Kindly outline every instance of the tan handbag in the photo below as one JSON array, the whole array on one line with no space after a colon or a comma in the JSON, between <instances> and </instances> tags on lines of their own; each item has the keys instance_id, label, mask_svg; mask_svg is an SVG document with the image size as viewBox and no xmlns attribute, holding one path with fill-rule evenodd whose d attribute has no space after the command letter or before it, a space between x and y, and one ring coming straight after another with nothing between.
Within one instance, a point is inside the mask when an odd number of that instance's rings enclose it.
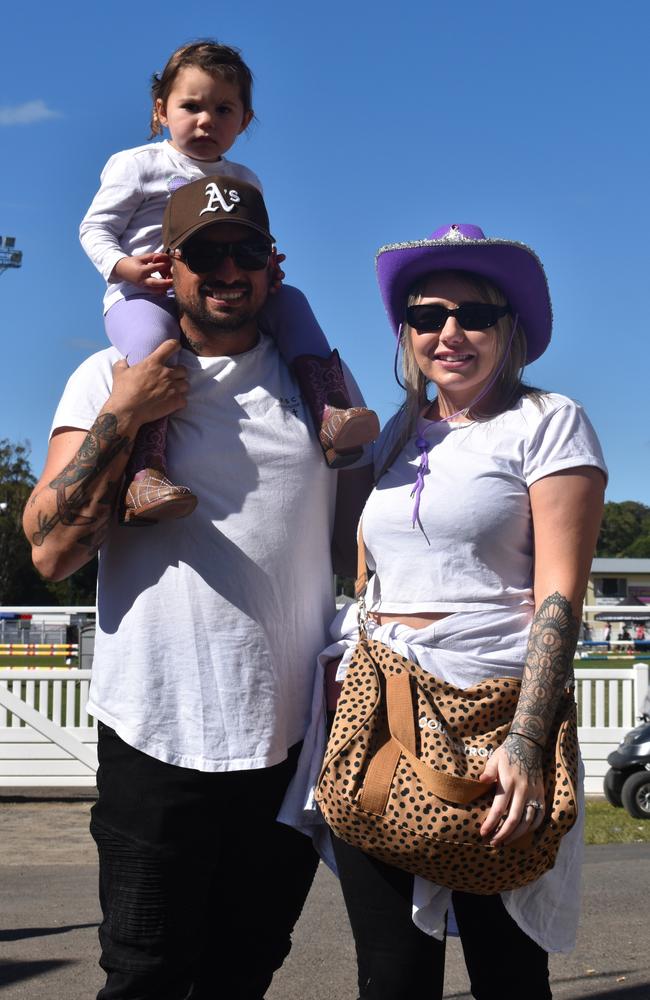
<instances>
[{"instance_id":1,"label":"tan handbag","mask_svg":"<svg viewBox=\"0 0 650 1000\"><path fill-rule=\"evenodd\" d=\"M480 828L491 806L496 786L478 782L487 760L507 737L519 696L520 682L511 678L495 678L464 690L445 683L381 643L367 638L364 596L367 579L363 541L360 535L357 589L360 636L344 681L315 796L326 821L337 836L374 857L443 886L476 894L492 894L517 888L535 880L554 865L561 838L574 825L577 815L576 791L578 760L576 707L572 691L564 692L543 757L545 819L539 829L506 847L493 847L480 837Z\"/></svg>"}]
</instances>

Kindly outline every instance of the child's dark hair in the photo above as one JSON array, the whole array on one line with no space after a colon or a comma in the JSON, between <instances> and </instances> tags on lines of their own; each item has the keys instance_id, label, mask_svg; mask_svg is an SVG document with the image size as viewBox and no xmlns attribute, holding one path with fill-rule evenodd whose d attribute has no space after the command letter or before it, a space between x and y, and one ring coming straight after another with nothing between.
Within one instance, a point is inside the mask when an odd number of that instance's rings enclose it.
<instances>
[{"instance_id":1,"label":"child's dark hair","mask_svg":"<svg viewBox=\"0 0 650 1000\"><path fill-rule=\"evenodd\" d=\"M239 50L219 43L210 39L202 39L184 45L175 50L167 62L161 74L153 73L151 86L152 106L150 139L163 134L163 129L157 115L156 106L157 99L166 102L179 70L184 67L193 66L238 86L245 113L252 112L252 91L253 77L251 71L244 61Z\"/></svg>"}]
</instances>

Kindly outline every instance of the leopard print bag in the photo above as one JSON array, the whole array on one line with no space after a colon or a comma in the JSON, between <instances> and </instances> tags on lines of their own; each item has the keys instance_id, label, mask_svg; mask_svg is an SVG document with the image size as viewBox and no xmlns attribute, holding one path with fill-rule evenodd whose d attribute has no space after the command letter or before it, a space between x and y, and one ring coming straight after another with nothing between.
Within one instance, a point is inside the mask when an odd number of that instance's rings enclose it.
<instances>
[{"instance_id":1,"label":"leopard print bag","mask_svg":"<svg viewBox=\"0 0 650 1000\"><path fill-rule=\"evenodd\" d=\"M368 639L365 630L365 551L357 585L360 598L360 637L345 677L316 792L316 799L327 823L337 836L375 858L449 888L477 894L495 894L529 884L554 865L560 841L577 820L578 749L576 708L572 691L564 692L544 753L544 820L540 827L507 847L492 847L479 833L493 800L494 786L477 781L488 758L507 737L519 696L520 681L510 678L492 678L466 690L444 683L382 643Z\"/></svg>"}]
</instances>

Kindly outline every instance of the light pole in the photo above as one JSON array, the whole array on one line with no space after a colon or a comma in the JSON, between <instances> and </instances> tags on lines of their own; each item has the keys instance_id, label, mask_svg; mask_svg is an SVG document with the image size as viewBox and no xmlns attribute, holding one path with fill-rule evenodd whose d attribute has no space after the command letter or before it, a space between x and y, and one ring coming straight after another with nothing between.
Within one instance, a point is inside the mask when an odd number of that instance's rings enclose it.
<instances>
[{"instance_id":1,"label":"light pole","mask_svg":"<svg viewBox=\"0 0 650 1000\"><path fill-rule=\"evenodd\" d=\"M23 252L15 249L16 239L12 236L0 237L0 275L10 268L15 269L22 267L22 262Z\"/></svg>"}]
</instances>

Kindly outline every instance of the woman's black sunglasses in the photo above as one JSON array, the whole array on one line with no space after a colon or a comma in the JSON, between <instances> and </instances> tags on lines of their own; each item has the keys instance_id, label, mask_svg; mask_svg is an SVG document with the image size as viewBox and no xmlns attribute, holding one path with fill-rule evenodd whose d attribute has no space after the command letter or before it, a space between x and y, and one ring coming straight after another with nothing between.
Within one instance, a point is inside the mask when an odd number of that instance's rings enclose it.
<instances>
[{"instance_id":1,"label":"woman's black sunglasses","mask_svg":"<svg viewBox=\"0 0 650 1000\"><path fill-rule=\"evenodd\" d=\"M501 306L488 303L474 302L461 303L457 308L449 309L440 304L420 304L407 307L406 316L408 325L420 333L427 333L440 332L450 316L454 316L460 326L465 330L486 330L495 325L497 321L510 312L510 306L506 304Z\"/></svg>"},{"instance_id":2,"label":"woman's black sunglasses","mask_svg":"<svg viewBox=\"0 0 650 1000\"><path fill-rule=\"evenodd\" d=\"M176 253L193 273L200 274L208 273L218 267L226 257L231 257L236 265L241 269L250 271L261 270L267 266L272 250L272 245L266 241L225 243L193 239L184 244Z\"/></svg>"}]
</instances>

